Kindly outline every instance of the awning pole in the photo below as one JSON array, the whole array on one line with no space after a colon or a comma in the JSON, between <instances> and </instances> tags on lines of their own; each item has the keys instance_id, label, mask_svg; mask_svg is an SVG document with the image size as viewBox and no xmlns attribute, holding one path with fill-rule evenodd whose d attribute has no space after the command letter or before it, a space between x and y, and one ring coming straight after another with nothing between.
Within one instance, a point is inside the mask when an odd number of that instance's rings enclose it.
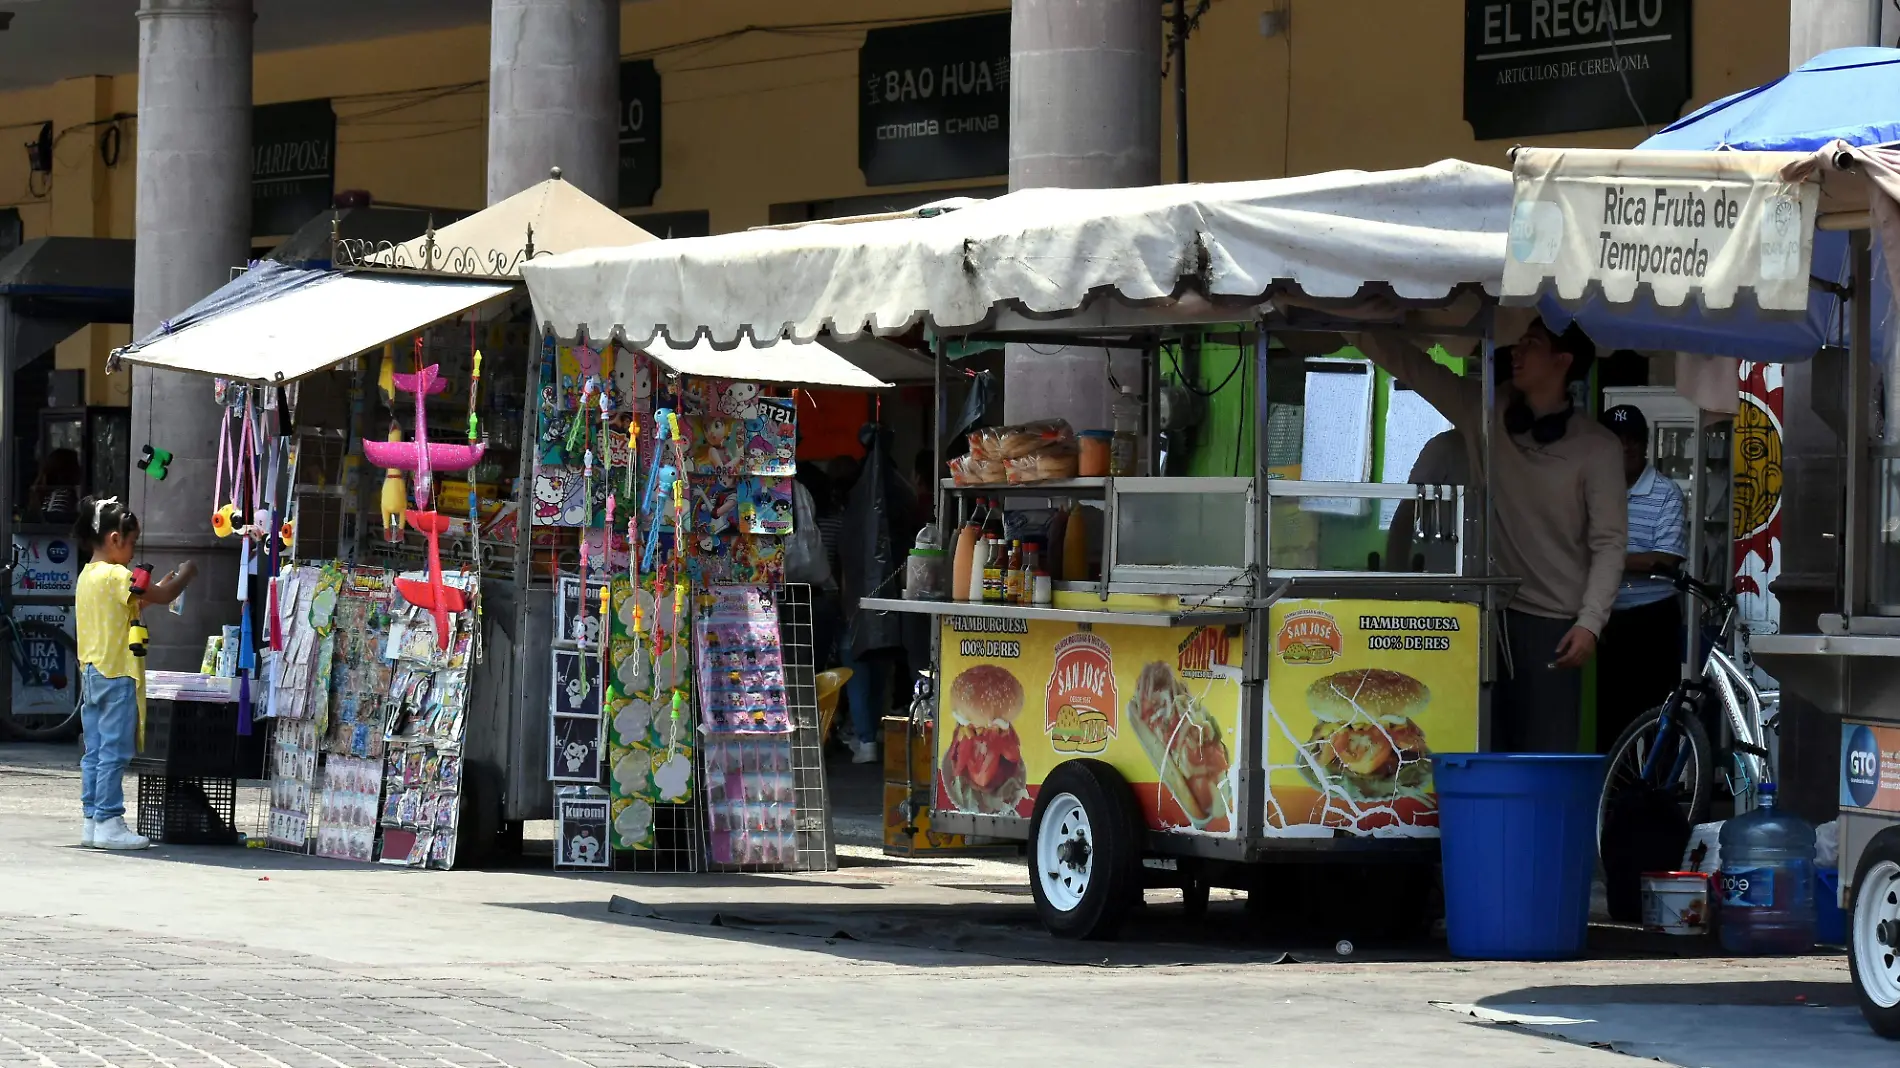
<instances>
[{"instance_id":1,"label":"awning pole","mask_svg":"<svg viewBox=\"0 0 1900 1068\"><path fill-rule=\"evenodd\" d=\"M1851 620L1868 601L1868 548L1870 529L1868 511L1869 414L1871 377L1871 237L1869 231L1853 231L1849 237L1852 260L1852 320L1848 354L1846 444L1847 449L1845 511L1842 543L1844 552L1842 613Z\"/></svg>"},{"instance_id":2,"label":"awning pole","mask_svg":"<svg viewBox=\"0 0 1900 1068\"><path fill-rule=\"evenodd\" d=\"M943 375L943 355L946 348L942 337L932 332L930 343L930 521L937 529L937 544L945 548L954 548L955 536L952 529L944 526L943 501L943 426L947 421L944 416Z\"/></svg>"},{"instance_id":3,"label":"awning pole","mask_svg":"<svg viewBox=\"0 0 1900 1068\"><path fill-rule=\"evenodd\" d=\"M1481 350L1480 468L1468 482L1481 493L1484 504L1478 531L1477 558L1487 579L1497 574L1492 551L1495 513L1490 481L1493 470L1493 431L1497 400L1495 366L1496 356L1495 333L1497 319L1495 306L1487 311ZM1497 602L1497 588L1486 584L1479 626L1479 751L1490 751L1492 746L1491 697L1495 688L1484 683L1496 681L1496 646L1500 614L1505 606Z\"/></svg>"}]
</instances>

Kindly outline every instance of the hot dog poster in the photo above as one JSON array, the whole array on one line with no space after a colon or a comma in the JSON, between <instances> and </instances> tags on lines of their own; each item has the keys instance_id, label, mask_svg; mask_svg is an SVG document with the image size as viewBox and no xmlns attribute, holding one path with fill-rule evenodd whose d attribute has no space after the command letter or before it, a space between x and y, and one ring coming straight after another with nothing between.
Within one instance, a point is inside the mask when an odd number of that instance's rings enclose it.
<instances>
[{"instance_id":1,"label":"hot dog poster","mask_svg":"<svg viewBox=\"0 0 1900 1068\"><path fill-rule=\"evenodd\" d=\"M1476 606L1454 603L1339 600L1282 600L1270 609L1265 760L1268 770L1266 835L1315 837L1341 833L1382 836L1436 836L1438 811L1432 776L1432 753L1475 751L1479 732L1479 614Z\"/></svg>"},{"instance_id":2,"label":"hot dog poster","mask_svg":"<svg viewBox=\"0 0 1900 1068\"><path fill-rule=\"evenodd\" d=\"M1108 762L1130 783L1150 828L1231 837L1237 824L1238 728L1241 699L1242 628L1234 626L1181 627L1094 626L1037 620L948 616L942 623L942 661L935 806L939 811L1030 817L1039 786L1058 763L1081 756Z\"/></svg>"}]
</instances>

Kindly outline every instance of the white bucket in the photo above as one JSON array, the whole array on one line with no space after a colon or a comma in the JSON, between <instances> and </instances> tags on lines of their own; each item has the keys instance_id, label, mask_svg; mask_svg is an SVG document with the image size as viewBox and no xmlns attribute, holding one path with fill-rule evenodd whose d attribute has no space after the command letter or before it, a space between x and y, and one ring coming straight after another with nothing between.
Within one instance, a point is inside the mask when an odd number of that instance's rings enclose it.
<instances>
[{"instance_id":1,"label":"white bucket","mask_svg":"<svg viewBox=\"0 0 1900 1068\"><path fill-rule=\"evenodd\" d=\"M1648 931L1673 935L1701 935L1707 933L1709 916L1709 876L1699 872L1646 873L1641 878L1643 925Z\"/></svg>"}]
</instances>

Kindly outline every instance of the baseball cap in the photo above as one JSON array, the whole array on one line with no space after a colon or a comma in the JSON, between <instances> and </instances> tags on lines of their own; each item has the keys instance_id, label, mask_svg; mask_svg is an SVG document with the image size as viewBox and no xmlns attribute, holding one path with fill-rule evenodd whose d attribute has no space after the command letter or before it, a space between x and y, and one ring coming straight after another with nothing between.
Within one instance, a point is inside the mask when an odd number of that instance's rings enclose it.
<instances>
[{"instance_id":1,"label":"baseball cap","mask_svg":"<svg viewBox=\"0 0 1900 1068\"><path fill-rule=\"evenodd\" d=\"M1642 411L1634 405L1623 404L1612 407L1601 414L1599 422L1621 439L1647 441L1648 432L1648 422Z\"/></svg>"}]
</instances>

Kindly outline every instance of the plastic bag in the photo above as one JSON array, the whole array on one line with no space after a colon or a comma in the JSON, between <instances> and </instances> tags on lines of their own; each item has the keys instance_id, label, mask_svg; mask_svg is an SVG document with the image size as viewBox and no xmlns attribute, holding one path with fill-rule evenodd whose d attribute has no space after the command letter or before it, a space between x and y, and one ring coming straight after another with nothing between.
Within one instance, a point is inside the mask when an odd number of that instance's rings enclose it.
<instances>
[{"instance_id":1,"label":"plastic bag","mask_svg":"<svg viewBox=\"0 0 1900 1068\"><path fill-rule=\"evenodd\" d=\"M833 582L828 560L823 544L815 513L815 505L810 493L802 483L794 482L794 524L792 532L785 537L785 575L788 582L809 584L815 587L830 587Z\"/></svg>"},{"instance_id":2,"label":"plastic bag","mask_svg":"<svg viewBox=\"0 0 1900 1068\"><path fill-rule=\"evenodd\" d=\"M1691 872L1713 873L1720 869L1720 834L1722 821L1696 825L1692 830L1680 870Z\"/></svg>"},{"instance_id":3,"label":"plastic bag","mask_svg":"<svg viewBox=\"0 0 1900 1068\"><path fill-rule=\"evenodd\" d=\"M948 466L952 477L956 484L961 486L1003 483L1008 475L1004 460L972 453L950 460Z\"/></svg>"},{"instance_id":4,"label":"plastic bag","mask_svg":"<svg viewBox=\"0 0 1900 1068\"><path fill-rule=\"evenodd\" d=\"M1816 829L1816 866L1823 869L1838 868L1839 852L1839 832L1838 819L1819 825Z\"/></svg>"},{"instance_id":5,"label":"plastic bag","mask_svg":"<svg viewBox=\"0 0 1900 1068\"><path fill-rule=\"evenodd\" d=\"M1025 483L1077 477L1079 469L1079 448L1074 438L1044 442L1024 455L1012 457L1005 461L1008 481L1015 483Z\"/></svg>"}]
</instances>

